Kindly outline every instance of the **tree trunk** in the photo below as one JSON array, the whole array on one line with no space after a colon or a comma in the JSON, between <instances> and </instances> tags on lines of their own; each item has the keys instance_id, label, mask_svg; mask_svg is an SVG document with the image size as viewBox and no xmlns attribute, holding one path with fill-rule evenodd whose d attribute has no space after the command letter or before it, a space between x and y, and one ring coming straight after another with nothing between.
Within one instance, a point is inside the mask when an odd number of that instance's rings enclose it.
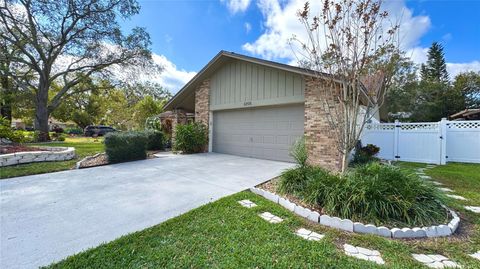
<instances>
[{"instance_id":1,"label":"tree trunk","mask_svg":"<svg viewBox=\"0 0 480 269\"><path fill-rule=\"evenodd\" d=\"M2 76L1 79L1 88L3 92L1 95L2 99L0 103L1 107L0 108L0 116L6 118L10 123L12 120L12 103L13 95L12 90L14 90L10 88L8 76Z\"/></svg>"},{"instance_id":2,"label":"tree trunk","mask_svg":"<svg viewBox=\"0 0 480 269\"><path fill-rule=\"evenodd\" d=\"M341 172L342 174L345 173L346 170L348 166L348 153L343 153L342 156L342 161Z\"/></svg>"},{"instance_id":3,"label":"tree trunk","mask_svg":"<svg viewBox=\"0 0 480 269\"><path fill-rule=\"evenodd\" d=\"M40 81L38 90L36 94L36 101L35 106L36 104L35 126L35 130L39 131L39 135L38 138L39 142L42 142L50 140L49 133L49 128L48 121L49 117L48 106L48 90L49 88L47 84Z\"/></svg>"}]
</instances>

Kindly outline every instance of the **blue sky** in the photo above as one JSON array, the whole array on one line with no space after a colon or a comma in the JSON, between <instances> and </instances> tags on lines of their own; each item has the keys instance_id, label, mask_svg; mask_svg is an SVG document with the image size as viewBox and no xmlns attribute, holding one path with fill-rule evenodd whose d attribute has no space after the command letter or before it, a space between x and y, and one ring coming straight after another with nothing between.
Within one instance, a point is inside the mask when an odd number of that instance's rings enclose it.
<instances>
[{"instance_id":1,"label":"blue sky","mask_svg":"<svg viewBox=\"0 0 480 269\"><path fill-rule=\"evenodd\" d=\"M303 4L304 0L214 0L208 1L158 0L140 1L141 9L140 14L123 23L123 28L127 31L134 26L146 27L153 42L152 48L157 62L165 66L165 70L158 81L175 93L221 49L291 64L296 59L286 41L293 34L301 34L295 12ZM402 18L402 40L404 48L416 63L420 63L426 60L426 51L433 41L440 41L444 46L449 71L453 75L466 70L480 71L480 0L460 0L410 1L396 0L386 2L385 7L391 14ZM315 1L311 1L313 11L315 8Z\"/></svg>"}]
</instances>

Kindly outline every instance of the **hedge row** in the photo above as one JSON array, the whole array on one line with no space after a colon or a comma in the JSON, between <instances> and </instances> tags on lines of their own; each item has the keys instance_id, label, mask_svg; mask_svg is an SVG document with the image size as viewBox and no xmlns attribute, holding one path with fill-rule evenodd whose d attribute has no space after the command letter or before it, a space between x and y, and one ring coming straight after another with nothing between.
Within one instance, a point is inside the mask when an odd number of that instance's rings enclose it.
<instances>
[{"instance_id":1,"label":"hedge row","mask_svg":"<svg viewBox=\"0 0 480 269\"><path fill-rule=\"evenodd\" d=\"M163 149L164 143L164 137L162 132L158 131L145 131L143 132L113 132L106 135L104 140L107 156L110 163L115 163L145 159L147 158L146 150L159 150Z\"/></svg>"}]
</instances>

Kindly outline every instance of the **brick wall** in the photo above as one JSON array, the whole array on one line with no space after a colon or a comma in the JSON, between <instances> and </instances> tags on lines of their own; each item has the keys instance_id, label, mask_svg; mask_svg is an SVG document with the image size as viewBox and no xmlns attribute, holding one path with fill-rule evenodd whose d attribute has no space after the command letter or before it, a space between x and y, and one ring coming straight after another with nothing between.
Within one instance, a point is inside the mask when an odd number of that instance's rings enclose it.
<instances>
[{"instance_id":1,"label":"brick wall","mask_svg":"<svg viewBox=\"0 0 480 269\"><path fill-rule=\"evenodd\" d=\"M204 80L201 85L195 89L195 121L197 122L201 122L208 126L209 122L209 101L210 85L210 81L208 80Z\"/></svg>"},{"instance_id":2,"label":"brick wall","mask_svg":"<svg viewBox=\"0 0 480 269\"><path fill-rule=\"evenodd\" d=\"M210 80L206 80L202 82L202 84L195 89L195 122L200 122L206 125L208 130L209 124L209 113L210 105L209 107L210 93ZM208 147L206 147L204 151L208 151Z\"/></svg>"},{"instance_id":3,"label":"brick wall","mask_svg":"<svg viewBox=\"0 0 480 269\"><path fill-rule=\"evenodd\" d=\"M174 144L176 132L175 132L177 124L186 124L187 122L187 118L186 113L184 110L180 109L175 109L173 114L171 117L172 135L171 139L172 143L172 145Z\"/></svg>"},{"instance_id":4,"label":"brick wall","mask_svg":"<svg viewBox=\"0 0 480 269\"><path fill-rule=\"evenodd\" d=\"M322 98L329 95L332 99L327 103L332 104L333 96L326 94L321 91L325 91L326 84L324 82L311 78L306 78L305 99L305 120L304 124L306 141L307 148L309 156L309 163L313 165L318 165L333 171L339 171L341 168L342 157L336 146L335 134L331 131L331 127L324 106L324 102Z\"/></svg>"}]
</instances>

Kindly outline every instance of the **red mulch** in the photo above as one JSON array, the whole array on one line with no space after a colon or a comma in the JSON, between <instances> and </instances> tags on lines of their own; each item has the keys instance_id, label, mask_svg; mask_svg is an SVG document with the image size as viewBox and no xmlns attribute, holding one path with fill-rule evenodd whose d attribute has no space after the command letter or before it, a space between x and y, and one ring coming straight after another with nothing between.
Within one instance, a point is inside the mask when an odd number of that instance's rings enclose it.
<instances>
[{"instance_id":1,"label":"red mulch","mask_svg":"<svg viewBox=\"0 0 480 269\"><path fill-rule=\"evenodd\" d=\"M47 151L47 150L40 148L36 147L32 147L21 145L5 145L7 146L2 145L1 147L0 145L0 154L7 154L19 152L36 151Z\"/></svg>"}]
</instances>

